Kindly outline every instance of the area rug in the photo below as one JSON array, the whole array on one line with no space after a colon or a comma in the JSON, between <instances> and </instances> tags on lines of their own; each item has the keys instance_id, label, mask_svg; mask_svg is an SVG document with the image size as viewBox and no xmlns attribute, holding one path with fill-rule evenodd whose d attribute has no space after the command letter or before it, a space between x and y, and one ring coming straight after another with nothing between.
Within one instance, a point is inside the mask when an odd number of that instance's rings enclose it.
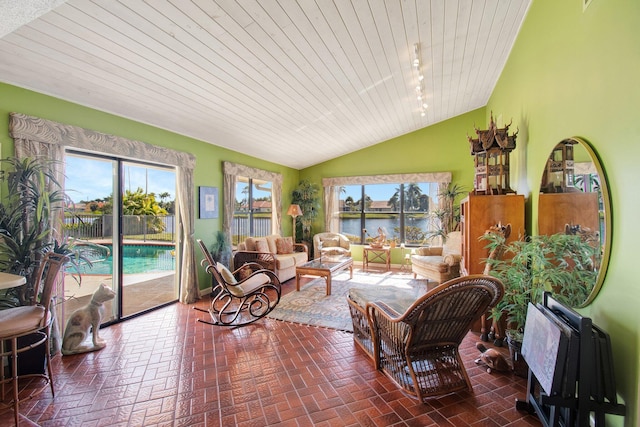
<instances>
[{"instance_id":1,"label":"area rug","mask_svg":"<svg viewBox=\"0 0 640 427\"><path fill-rule=\"evenodd\" d=\"M318 278L302 286L300 291L292 291L282 297L278 305L267 317L284 321L322 327L351 332L353 331L351 318L347 301L348 290L353 287L371 288L390 287L401 289L413 289L422 293L426 292L429 283L431 288L435 284L426 280L413 279L411 275L402 275L387 273L377 273L355 272L350 280L348 270L337 274L332 279L332 295L326 296L326 283L324 278Z\"/></svg>"}]
</instances>

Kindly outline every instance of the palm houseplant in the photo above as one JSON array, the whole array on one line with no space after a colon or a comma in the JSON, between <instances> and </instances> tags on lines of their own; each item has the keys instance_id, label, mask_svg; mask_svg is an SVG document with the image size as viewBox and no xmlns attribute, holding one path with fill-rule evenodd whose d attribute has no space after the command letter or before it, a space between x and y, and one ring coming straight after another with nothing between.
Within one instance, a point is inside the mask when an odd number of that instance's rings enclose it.
<instances>
[{"instance_id":1,"label":"palm houseplant","mask_svg":"<svg viewBox=\"0 0 640 427\"><path fill-rule=\"evenodd\" d=\"M445 243L450 232L459 230L460 226L460 204L457 202L460 196L466 192L463 186L449 182L445 187L441 188L438 193L438 208L431 213L432 218L435 224L435 228L433 232L429 234L428 240L438 239Z\"/></svg>"},{"instance_id":2,"label":"palm houseplant","mask_svg":"<svg viewBox=\"0 0 640 427\"><path fill-rule=\"evenodd\" d=\"M551 235L532 236L506 243L505 235L497 233L486 233L480 239L485 240L490 253L497 248L504 255L495 259L487 259L489 274L500 279L504 283L505 292L504 297L493 309L491 313L495 325L506 324L505 334L513 357L521 345L529 303L537 304L542 302L544 292L551 292L560 302L573 307L579 306L590 293L598 273L598 261L600 248L576 235L559 233Z\"/></svg>"},{"instance_id":3,"label":"palm houseplant","mask_svg":"<svg viewBox=\"0 0 640 427\"><path fill-rule=\"evenodd\" d=\"M214 240L210 247L211 254L217 262L219 262L229 268L232 252L232 248L231 241L229 237L225 232L221 230L214 231Z\"/></svg>"},{"instance_id":4,"label":"palm houseplant","mask_svg":"<svg viewBox=\"0 0 640 427\"><path fill-rule=\"evenodd\" d=\"M299 205L303 213L296 222L296 231L295 235L302 239L300 240L307 243L308 247L312 247L313 232L312 231L313 223L317 217L320 206L319 189L317 185L312 183L308 180L301 180L296 188L292 191L292 199L291 203Z\"/></svg>"},{"instance_id":5,"label":"palm houseplant","mask_svg":"<svg viewBox=\"0 0 640 427\"><path fill-rule=\"evenodd\" d=\"M0 161L7 167L0 172L0 185L6 185L7 193L0 202L0 270L24 276L27 281L24 286L9 290L0 303L0 308L28 304L34 297L33 292L35 279L34 274L44 254L54 247L51 221L55 209L62 209L65 199L64 195L52 171L50 160L42 158L27 158L21 159L10 157Z\"/></svg>"},{"instance_id":6,"label":"palm houseplant","mask_svg":"<svg viewBox=\"0 0 640 427\"><path fill-rule=\"evenodd\" d=\"M0 271L24 276L27 282L23 285L5 290L0 296L0 310L30 304L38 297L34 293L38 268L47 252L52 251L68 256L71 275L80 284L79 264L85 262L90 263L84 254L87 242L81 244L72 240L59 241L54 239L54 215L63 213L66 197L54 174L51 160L44 158L23 158L9 157L0 161L3 167L0 173L0 183L7 190L0 202ZM44 348L35 348L21 357L18 369L35 373L44 369ZM53 320L51 345L52 349L57 349L60 344L58 325L54 310L52 310ZM36 359L32 362L33 368L20 365L30 363L28 359Z\"/></svg>"}]
</instances>

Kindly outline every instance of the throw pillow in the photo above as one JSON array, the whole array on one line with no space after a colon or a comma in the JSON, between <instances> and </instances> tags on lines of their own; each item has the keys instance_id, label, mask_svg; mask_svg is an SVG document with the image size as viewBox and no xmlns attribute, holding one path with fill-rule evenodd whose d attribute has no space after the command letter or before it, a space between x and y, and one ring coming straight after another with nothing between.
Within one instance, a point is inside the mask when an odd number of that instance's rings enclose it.
<instances>
[{"instance_id":1,"label":"throw pillow","mask_svg":"<svg viewBox=\"0 0 640 427\"><path fill-rule=\"evenodd\" d=\"M238 275L240 280L244 280L250 276L253 272L253 271L250 266L246 265L245 265L238 270Z\"/></svg>"},{"instance_id":2,"label":"throw pillow","mask_svg":"<svg viewBox=\"0 0 640 427\"><path fill-rule=\"evenodd\" d=\"M430 255L430 251L431 252L429 247L420 247L416 249L416 254L421 256L425 256Z\"/></svg>"},{"instance_id":3,"label":"throw pillow","mask_svg":"<svg viewBox=\"0 0 640 427\"><path fill-rule=\"evenodd\" d=\"M278 238L276 241L277 254L289 254L293 253L293 244L292 237L286 237L282 238Z\"/></svg>"},{"instance_id":4,"label":"throw pillow","mask_svg":"<svg viewBox=\"0 0 640 427\"><path fill-rule=\"evenodd\" d=\"M246 250L249 251L256 251L256 239L252 238L254 237L249 237L245 240Z\"/></svg>"},{"instance_id":5,"label":"throw pillow","mask_svg":"<svg viewBox=\"0 0 640 427\"><path fill-rule=\"evenodd\" d=\"M340 246L339 239L337 238L326 238L321 240L322 242L322 248L338 247Z\"/></svg>"},{"instance_id":6,"label":"throw pillow","mask_svg":"<svg viewBox=\"0 0 640 427\"><path fill-rule=\"evenodd\" d=\"M255 245L256 249L254 249L258 252L266 253L270 253L269 247L267 241L264 239L258 239L260 240L255 240Z\"/></svg>"},{"instance_id":7,"label":"throw pillow","mask_svg":"<svg viewBox=\"0 0 640 427\"><path fill-rule=\"evenodd\" d=\"M237 283L237 281L229 269L219 262L218 262L216 266L217 269L220 273L225 282L232 284Z\"/></svg>"}]
</instances>

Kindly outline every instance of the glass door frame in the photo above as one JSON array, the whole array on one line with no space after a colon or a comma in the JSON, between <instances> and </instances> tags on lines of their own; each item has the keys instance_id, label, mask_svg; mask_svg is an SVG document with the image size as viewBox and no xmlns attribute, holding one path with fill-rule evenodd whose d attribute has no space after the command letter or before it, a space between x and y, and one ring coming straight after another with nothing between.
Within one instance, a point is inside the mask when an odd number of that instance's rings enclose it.
<instances>
[{"instance_id":1,"label":"glass door frame","mask_svg":"<svg viewBox=\"0 0 640 427\"><path fill-rule=\"evenodd\" d=\"M112 237L112 255L113 265L111 273L114 290L116 294L111 311L100 326L106 326L123 321L177 302L180 294L179 273L181 267L180 258L177 241L180 239L177 232L173 239L175 258L174 289L174 296L171 300L131 314L124 315L124 283L125 275L123 269L123 247L125 243L123 205L123 197L125 190L125 164L133 164L137 166L160 168L175 171L175 166L160 164L121 157L102 153L88 152L67 147L65 151L65 164L68 155L103 161L111 163L112 179L112 226L113 230ZM178 207L176 202L176 218Z\"/></svg>"}]
</instances>

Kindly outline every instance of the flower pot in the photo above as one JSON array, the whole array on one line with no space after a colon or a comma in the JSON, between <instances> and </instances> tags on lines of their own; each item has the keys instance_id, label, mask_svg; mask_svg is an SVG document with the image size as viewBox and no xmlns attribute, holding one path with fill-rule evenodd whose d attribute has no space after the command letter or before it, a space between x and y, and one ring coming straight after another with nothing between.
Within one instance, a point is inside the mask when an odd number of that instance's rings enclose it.
<instances>
[{"instance_id":1,"label":"flower pot","mask_svg":"<svg viewBox=\"0 0 640 427\"><path fill-rule=\"evenodd\" d=\"M35 374L44 374L46 367L46 350L44 343L43 343L35 347L19 354L17 370L19 376ZM24 347L32 344L38 341L41 337L37 334L32 334L18 338L18 347ZM7 374L10 372L13 361L11 358L9 364L5 367L8 369Z\"/></svg>"},{"instance_id":2,"label":"flower pot","mask_svg":"<svg viewBox=\"0 0 640 427\"><path fill-rule=\"evenodd\" d=\"M524 378L528 378L528 366L527 362L523 358L521 353L522 341L513 338L507 335L507 341L513 369L514 374L520 377Z\"/></svg>"}]
</instances>

